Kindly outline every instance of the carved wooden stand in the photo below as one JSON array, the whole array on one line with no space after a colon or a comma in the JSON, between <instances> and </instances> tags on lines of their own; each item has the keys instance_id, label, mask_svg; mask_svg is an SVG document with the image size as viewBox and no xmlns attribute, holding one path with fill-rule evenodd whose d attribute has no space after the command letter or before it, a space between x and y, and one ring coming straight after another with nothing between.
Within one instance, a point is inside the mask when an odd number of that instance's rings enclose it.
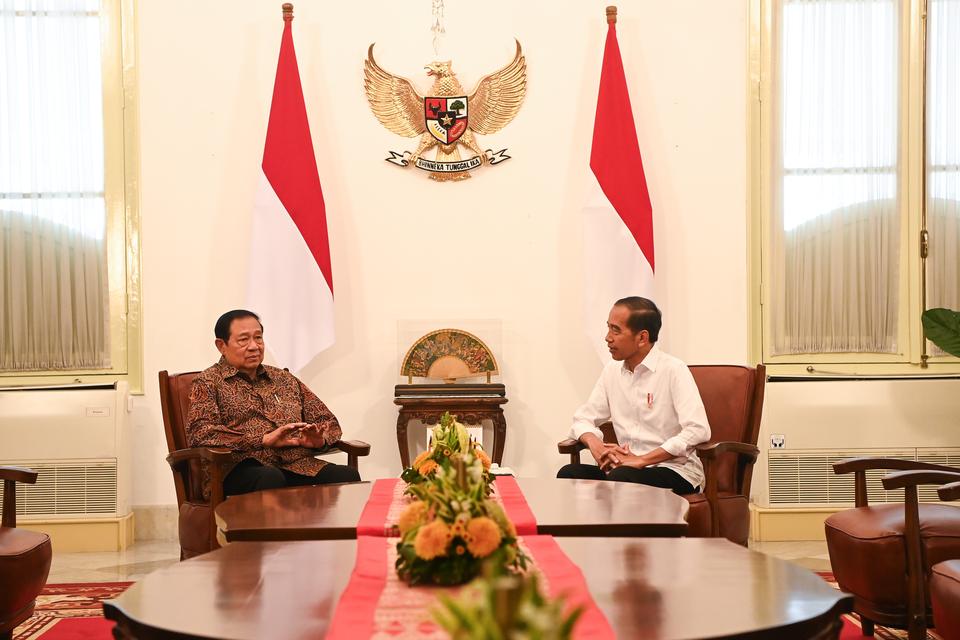
<instances>
[{"instance_id":1,"label":"carved wooden stand","mask_svg":"<svg viewBox=\"0 0 960 640\"><path fill-rule=\"evenodd\" d=\"M467 425L480 425L483 419L490 419L494 425L492 461L501 465L506 431L506 424L502 406L508 401L505 397L491 396L479 396L475 397L405 397L395 398L394 402L400 407L397 425L397 437L403 469L410 466L410 457L408 439L408 423L412 420L419 420L428 425L437 424L444 412L449 411L458 421Z\"/></svg>"}]
</instances>

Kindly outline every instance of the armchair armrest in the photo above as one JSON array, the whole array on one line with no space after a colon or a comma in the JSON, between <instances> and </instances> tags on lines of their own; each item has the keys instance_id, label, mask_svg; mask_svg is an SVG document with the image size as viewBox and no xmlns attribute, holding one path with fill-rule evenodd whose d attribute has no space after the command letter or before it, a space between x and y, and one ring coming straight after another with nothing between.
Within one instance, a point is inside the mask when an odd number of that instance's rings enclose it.
<instances>
[{"instance_id":1,"label":"armchair armrest","mask_svg":"<svg viewBox=\"0 0 960 640\"><path fill-rule=\"evenodd\" d=\"M960 499L960 482L952 482L939 488L938 493L939 498L944 501L951 501Z\"/></svg>"},{"instance_id":2,"label":"armchair armrest","mask_svg":"<svg viewBox=\"0 0 960 640\"><path fill-rule=\"evenodd\" d=\"M166 459L171 468L176 470L184 464L192 460L205 460L215 465L221 466L231 461L231 453L230 449L198 447L196 448L177 450L169 454Z\"/></svg>"},{"instance_id":3,"label":"armchair armrest","mask_svg":"<svg viewBox=\"0 0 960 640\"><path fill-rule=\"evenodd\" d=\"M348 465L354 469L358 469L358 458L364 456L368 456L371 448L369 444L363 441L349 440L340 440L330 445L330 450L339 450L347 454L348 460Z\"/></svg>"},{"instance_id":4,"label":"armchair armrest","mask_svg":"<svg viewBox=\"0 0 960 640\"><path fill-rule=\"evenodd\" d=\"M9 466L0 466L0 480L33 484L35 483L38 475L36 471L25 467Z\"/></svg>"},{"instance_id":5,"label":"armchair armrest","mask_svg":"<svg viewBox=\"0 0 960 640\"><path fill-rule=\"evenodd\" d=\"M187 488L182 476L182 467L193 460L203 460L208 462L210 498L210 506L212 510L224 500L223 489L224 471L232 461L232 453L229 449L221 448L196 447L196 448L176 450L169 454L166 459L174 473L176 483L178 488L178 492L183 491L185 496Z\"/></svg>"},{"instance_id":6,"label":"armchair armrest","mask_svg":"<svg viewBox=\"0 0 960 640\"><path fill-rule=\"evenodd\" d=\"M759 448L750 444L737 441L721 441L723 442L710 443L696 446L696 451L699 458L703 461L712 461L717 459L720 454L727 453L734 453L741 457L745 458L750 462L755 462L759 454Z\"/></svg>"},{"instance_id":7,"label":"armchair armrest","mask_svg":"<svg viewBox=\"0 0 960 640\"><path fill-rule=\"evenodd\" d=\"M833 466L835 473L842 474L853 472L862 472L875 469L884 469L900 471L923 470L953 472L957 472L957 468L914 461L888 458L859 457L861 458L849 458L836 462Z\"/></svg>"},{"instance_id":8,"label":"armchair armrest","mask_svg":"<svg viewBox=\"0 0 960 640\"><path fill-rule=\"evenodd\" d=\"M890 490L902 488L913 487L923 484L936 484L940 485L953 482L960 482L960 471L947 472L943 471L921 470L916 470L912 471L900 471L889 474L882 479L882 483L885 489Z\"/></svg>"},{"instance_id":9,"label":"armchair armrest","mask_svg":"<svg viewBox=\"0 0 960 640\"><path fill-rule=\"evenodd\" d=\"M710 505L711 523L711 537L720 537L720 511L718 491L718 481L715 464L721 455L729 453L736 454L739 459L739 464L746 465L753 465L759 454L759 448L747 443L736 441L721 441L699 445L695 449L698 456L703 464L705 481L704 496Z\"/></svg>"},{"instance_id":10,"label":"armchair armrest","mask_svg":"<svg viewBox=\"0 0 960 640\"><path fill-rule=\"evenodd\" d=\"M586 448L579 440L569 438L558 442L557 448L559 453L563 455L570 455L570 464L577 464L580 460L579 453Z\"/></svg>"},{"instance_id":11,"label":"armchair armrest","mask_svg":"<svg viewBox=\"0 0 960 640\"><path fill-rule=\"evenodd\" d=\"M16 482L35 484L38 473L30 468L11 466L0 466L0 480L3 480L2 509L0 513L0 526L12 528L16 527Z\"/></svg>"},{"instance_id":12,"label":"armchair armrest","mask_svg":"<svg viewBox=\"0 0 960 640\"><path fill-rule=\"evenodd\" d=\"M855 507L861 507L868 506L866 483L866 470L881 469L896 471L928 471L957 472L957 468L913 461L888 458L878 458L862 457L842 460L834 463L833 467L836 474L854 473L855 497Z\"/></svg>"}]
</instances>

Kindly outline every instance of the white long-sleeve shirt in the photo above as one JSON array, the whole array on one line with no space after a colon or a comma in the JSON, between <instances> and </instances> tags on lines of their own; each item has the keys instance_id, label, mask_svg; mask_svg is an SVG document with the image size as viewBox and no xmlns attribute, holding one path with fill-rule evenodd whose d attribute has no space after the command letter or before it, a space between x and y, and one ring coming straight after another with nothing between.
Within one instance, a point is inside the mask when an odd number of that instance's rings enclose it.
<instances>
[{"instance_id":1,"label":"white long-sleeve shirt","mask_svg":"<svg viewBox=\"0 0 960 640\"><path fill-rule=\"evenodd\" d=\"M606 365L587 402L576 411L569 436L578 440L584 433L593 433L602 439L599 425L609 421L613 423L618 442L636 455L644 455L659 447L675 457L655 465L671 468L696 487L703 487L704 479L703 467L694 450L697 445L709 441L711 432L701 397L692 375L684 362L662 351L656 344L632 373L624 363L613 361Z\"/></svg>"}]
</instances>

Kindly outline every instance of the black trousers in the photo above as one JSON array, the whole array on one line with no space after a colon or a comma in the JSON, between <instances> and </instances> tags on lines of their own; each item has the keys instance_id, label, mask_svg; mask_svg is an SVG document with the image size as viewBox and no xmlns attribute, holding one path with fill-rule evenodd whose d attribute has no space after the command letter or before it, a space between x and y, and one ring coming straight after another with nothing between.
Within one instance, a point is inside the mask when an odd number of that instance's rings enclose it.
<instances>
[{"instance_id":1,"label":"black trousers","mask_svg":"<svg viewBox=\"0 0 960 640\"><path fill-rule=\"evenodd\" d=\"M350 482L359 482L361 479L358 471L348 466L328 463L314 476L306 476L272 466L264 465L253 459L245 459L238 464L228 473L223 482L225 496L236 495L262 490L287 487Z\"/></svg>"},{"instance_id":2,"label":"black trousers","mask_svg":"<svg viewBox=\"0 0 960 640\"><path fill-rule=\"evenodd\" d=\"M670 489L679 496L698 492L698 488L693 487L686 479L671 469L664 467L657 466L638 469L631 467L622 466L605 473L600 467L594 464L567 464L558 471L557 478L591 479L630 482Z\"/></svg>"}]
</instances>

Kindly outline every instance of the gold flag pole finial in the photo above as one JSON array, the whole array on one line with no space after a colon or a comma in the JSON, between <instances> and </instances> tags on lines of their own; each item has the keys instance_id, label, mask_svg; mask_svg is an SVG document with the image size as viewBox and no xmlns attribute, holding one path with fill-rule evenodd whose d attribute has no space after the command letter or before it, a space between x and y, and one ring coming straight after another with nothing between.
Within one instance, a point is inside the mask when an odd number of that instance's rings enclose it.
<instances>
[{"instance_id":1,"label":"gold flag pole finial","mask_svg":"<svg viewBox=\"0 0 960 640\"><path fill-rule=\"evenodd\" d=\"M608 24L615 24L617 21L617 6L606 6L606 15Z\"/></svg>"},{"instance_id":2,"label":"gold flag pole finial","mask_svg":"<svg viewBox=\"0 0 960 640\"><path fill-rule=\"evenodd\" d=\"M292 21L293 17L293 3L283 3L282 8L284 21Z\"/></svg>"}]
</instances>

